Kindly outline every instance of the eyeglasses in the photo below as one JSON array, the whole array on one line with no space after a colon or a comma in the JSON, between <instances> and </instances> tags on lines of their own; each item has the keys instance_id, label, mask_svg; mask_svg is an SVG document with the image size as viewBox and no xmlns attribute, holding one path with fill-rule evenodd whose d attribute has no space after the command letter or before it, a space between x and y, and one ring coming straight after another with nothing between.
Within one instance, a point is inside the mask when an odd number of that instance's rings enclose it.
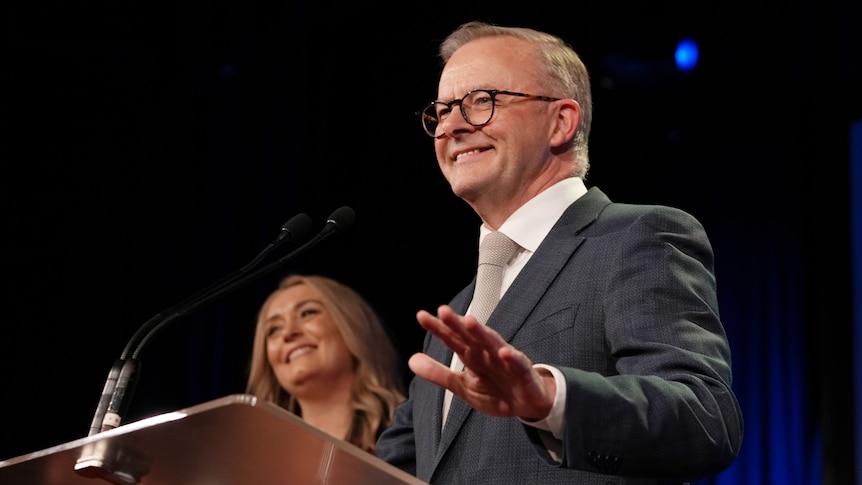
<instances>
[{"instance_id":1,"label":"eyeglasses","mask_svg":"<svg viewBox=\"0 0 862 485\"><path fill-rule=\"evenodd\" d=\"M528 100L551 101L557 101L562 98L537 95L501 90L487 90L483 89L469 92L460 99L454 99L448 102L440 101L433 101L415 114L420 117L424 131L430 136L436 138L442 137L446 133L438 133L439 124L446 120L451 113L453 105L458 104L462 115L469 124L476 127L483 126L490 122L494 114L497 95L504 95L517 96Z\"/></svg>"}]
</instances>

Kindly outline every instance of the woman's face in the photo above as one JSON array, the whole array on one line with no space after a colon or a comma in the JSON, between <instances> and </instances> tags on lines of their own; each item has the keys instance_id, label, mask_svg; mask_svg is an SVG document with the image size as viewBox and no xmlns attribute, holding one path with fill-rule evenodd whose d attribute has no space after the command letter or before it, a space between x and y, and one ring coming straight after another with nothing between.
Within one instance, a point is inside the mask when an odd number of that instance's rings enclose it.
<instances>
[{"instance_id":1,"label":"woman's face","mask_svg":"<svg viewBox=\"0 0 862 485\"><path fill-rule=\"evenodd\" d=\"M351 385L354 376L353 359L330 313L316 290L305 284L299 284L280 290L273 296L264 310L263 316L266 339L267 358L281 386L299 399L318 393L331 391L333 386Z\"/></svg>"}]
</instances>

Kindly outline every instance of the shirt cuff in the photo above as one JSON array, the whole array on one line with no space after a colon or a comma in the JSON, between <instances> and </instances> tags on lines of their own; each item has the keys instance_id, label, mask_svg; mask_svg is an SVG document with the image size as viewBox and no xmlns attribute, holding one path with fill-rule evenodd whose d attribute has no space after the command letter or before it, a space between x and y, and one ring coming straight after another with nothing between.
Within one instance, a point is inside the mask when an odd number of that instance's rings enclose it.
<instances>
[{"instance_id":1,"label":"shirt cuff","mask_svg":"<svg viewBox=\"0 0 862 485\"><path fill-rule=\"evenodd\" d=\"M563 374L557 368L543 364L534 364L534 368L538 368L546 370L554 377L556 388L554 399L550 413L543 419L536 421L531 421L518 418L521 422L527 425L550 432L557 440L562 440L565 418L564 414L566 397L566 383Z\"/></svg>"}]
</instances>

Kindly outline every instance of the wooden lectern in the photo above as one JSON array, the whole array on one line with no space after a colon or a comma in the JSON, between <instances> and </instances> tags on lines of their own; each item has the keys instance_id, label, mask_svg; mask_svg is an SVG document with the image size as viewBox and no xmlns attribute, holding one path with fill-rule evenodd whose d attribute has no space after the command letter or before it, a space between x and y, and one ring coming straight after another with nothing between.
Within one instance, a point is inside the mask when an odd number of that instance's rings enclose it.
<instances>
[{"instance_id":1,"label":"wooden lectern","mask_svg":"<svg viewBox=\"0 0 862 485\"><path fill-rule=\"evenodd\" d=\"M273 404L245 394L235 394L177 411L148 418L50 448L0 462L0 485L96 485L108 483L119 485L384 485L429 485L415 477L342 440L336 439L308 424L293 414Z\"/></svg>"}]
</instances>

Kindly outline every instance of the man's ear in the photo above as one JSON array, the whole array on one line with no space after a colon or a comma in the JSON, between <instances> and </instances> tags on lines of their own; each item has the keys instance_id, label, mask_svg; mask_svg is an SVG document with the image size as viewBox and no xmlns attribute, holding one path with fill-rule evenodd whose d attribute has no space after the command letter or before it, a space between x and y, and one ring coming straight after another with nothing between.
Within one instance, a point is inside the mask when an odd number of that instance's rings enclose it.
<instances>
[{"instance_id":1,"label":"man's ear","mask_svg":"<svg viewBox=\"0 0 862 485\"><path fill-rule=\"evenodd\" d=\"M556 148L569 144L574 138L580 125L582 114L580 105L574 99L563 99L555 102L557 115L551 136L550 143L551 147Z\"/></svg>"}]
</instances>

